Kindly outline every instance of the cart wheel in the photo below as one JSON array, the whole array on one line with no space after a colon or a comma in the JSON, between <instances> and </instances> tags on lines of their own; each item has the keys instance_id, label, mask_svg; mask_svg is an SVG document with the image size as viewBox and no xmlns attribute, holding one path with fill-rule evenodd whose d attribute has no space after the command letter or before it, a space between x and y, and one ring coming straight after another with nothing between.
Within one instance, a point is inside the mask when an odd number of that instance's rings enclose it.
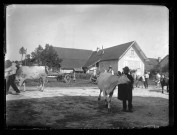
<instances>
[{"instance_id":1,"label":"cart wheel","mask_svg":"<svg viewBox=\"0 0 177 135\"><path fill-rule=\"evenodd\" d=\"M45 84L47 84L48 83L48 79L46 77Z\"/></svg>"},{"instance_id":2,"label":"cart wheel","mask_svg":"<svg viewBox=\"0 0 177 135\"><path fill-rule=\"evenodd\" d=\"M64 78L65 83L69 83L71 80L71 78L69 74L66 74Z\"/></svg>"}]
</instances>

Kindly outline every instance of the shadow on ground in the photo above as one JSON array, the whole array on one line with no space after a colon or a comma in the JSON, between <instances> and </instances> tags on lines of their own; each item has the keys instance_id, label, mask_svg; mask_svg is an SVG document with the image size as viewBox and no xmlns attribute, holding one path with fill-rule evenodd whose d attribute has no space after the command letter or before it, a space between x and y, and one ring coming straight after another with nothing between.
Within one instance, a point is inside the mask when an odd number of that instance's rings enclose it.
<instances>
[{"instance_id":1,"label":"shadow on ground","mask_svg":"<svg viewBox=\"0 0 177 135\"><path fill-rule=\"evenodd\" d=\"M50 97L36 98L16 100L10 101L6 101L6 129L17 128L21 128L23 129L28 128L33 129L31 128L54 129L62 129L75 128L79 129L86 128L96 129L119 128L139 128L144 127L148 125L164 126L168 125L168 99L161 98L157 97L141 97L137 96L133 97L134 113L122 112L122 102L114 97L111 104L111 112L108 113L106 106L105 108L104 100L98 101L97 98L99 97L89 96L56 96L54 97Z\"/></svg>"},{"instance_id":2,"label":"shadow on ground","mask_svg":"<svg viewBox=\"0 0 177 135\"><path fill-rule=\"evenodd\" d=\"M162 89L151 89L153 90L149 90L149 92L155 92L162 93ZM164 88L163 92L167 92L166 88L165 90Z\"/></svg>"}]
</instances>

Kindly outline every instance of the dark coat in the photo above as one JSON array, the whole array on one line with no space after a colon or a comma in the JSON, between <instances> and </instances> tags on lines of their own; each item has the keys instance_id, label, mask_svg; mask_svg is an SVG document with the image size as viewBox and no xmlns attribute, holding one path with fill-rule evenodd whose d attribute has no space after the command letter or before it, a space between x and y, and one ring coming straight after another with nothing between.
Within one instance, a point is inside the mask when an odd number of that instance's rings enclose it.
<instances>
[{"instance_id":1,"label":"dark coat","mask_svg":"<svg viewBox=\"0 0 177 135\"><path fill-rule=\"evenodd\" d=\"M126 74L129 79L131 82L128 84L122 84L118 85L118 99L121 100L132 100L132 92L134 80L132 76L133 75Z\"/></svg>"}]
</instances>

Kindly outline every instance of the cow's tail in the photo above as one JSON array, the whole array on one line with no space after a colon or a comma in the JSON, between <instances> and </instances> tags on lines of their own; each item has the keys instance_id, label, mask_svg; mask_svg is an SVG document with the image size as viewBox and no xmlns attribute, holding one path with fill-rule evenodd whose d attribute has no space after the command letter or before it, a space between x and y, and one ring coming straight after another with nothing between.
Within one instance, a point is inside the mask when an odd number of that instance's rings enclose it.
<instances>
[{"instance_id":1,"label":"cow's tail","mask_svg":"<svg viewBox=\"0 0 177 135\"><path fill-rule=\"evenodd\" d=\"M49 71L49 68L46 64L45 67L45 71L47 75Z\"/></svg>"}]
</instances>

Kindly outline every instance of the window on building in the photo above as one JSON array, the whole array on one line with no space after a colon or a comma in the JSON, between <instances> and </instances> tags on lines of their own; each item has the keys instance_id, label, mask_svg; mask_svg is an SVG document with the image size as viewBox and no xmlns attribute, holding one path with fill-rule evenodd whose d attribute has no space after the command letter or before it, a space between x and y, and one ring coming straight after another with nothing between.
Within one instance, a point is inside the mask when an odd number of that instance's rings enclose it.
<instances>
[{"instance_id":1,"label":"window on building","mask_svg":"<svg viewBox=\"0 0 177 135\"><path fill-rule=\"evenodd\" d=\"M134 50L131 50L131 55L134 55Z\"/></svg>"}]
</instances>

